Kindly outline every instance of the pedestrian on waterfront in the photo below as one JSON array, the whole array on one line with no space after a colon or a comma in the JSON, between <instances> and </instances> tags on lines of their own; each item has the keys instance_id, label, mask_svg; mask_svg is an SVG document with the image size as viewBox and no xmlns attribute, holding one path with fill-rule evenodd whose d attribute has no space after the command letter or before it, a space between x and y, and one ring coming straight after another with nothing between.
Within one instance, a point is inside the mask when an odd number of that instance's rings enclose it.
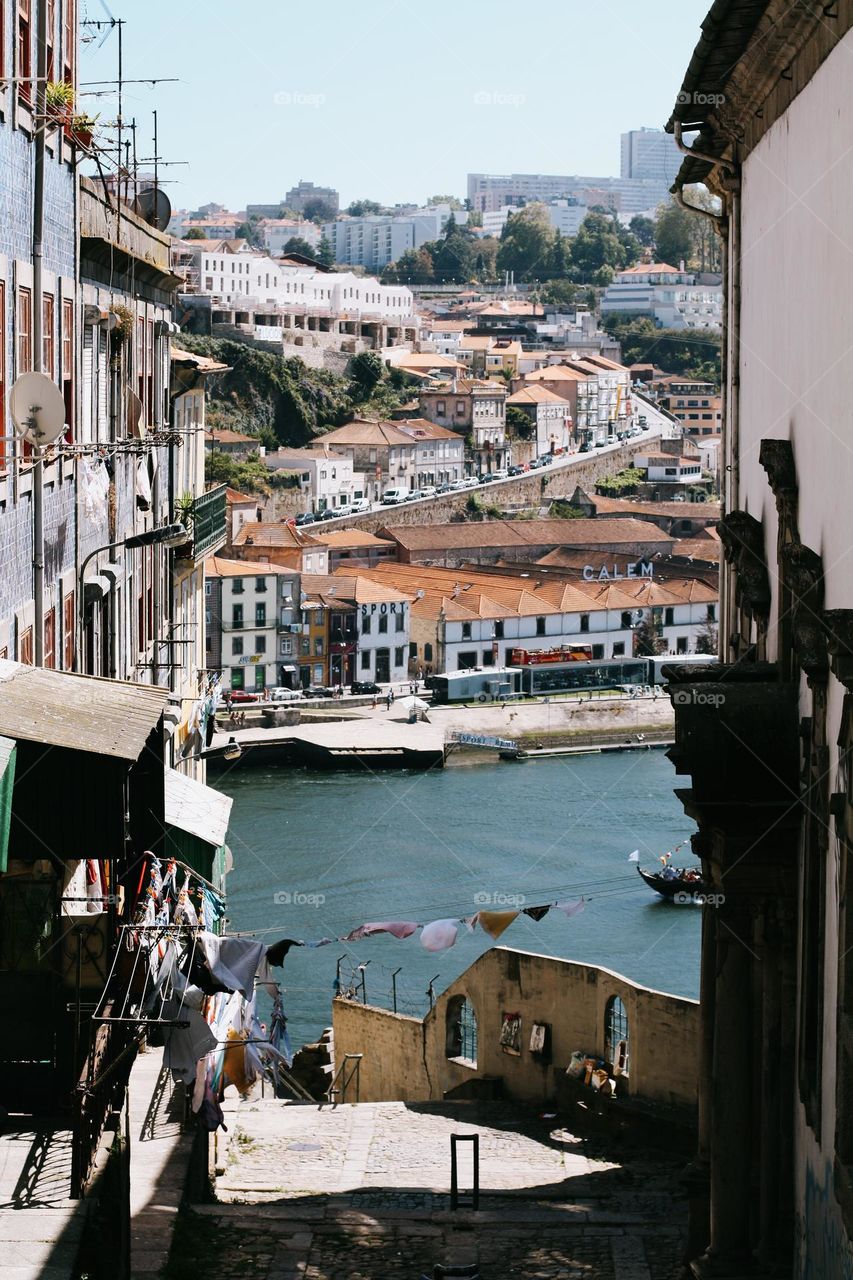
<instances>
[{"instance_id":1,"label":"pedestrian on waterfront","mask_svg":"<svg viewBox=\"0 0 853 1280\"><path fill-rule=\"evenodd\" d=\"M395 701L395 695L392 687L389 690L389 705Z\"/></svg>"},{"instance_id":2,"label":"pedestrian on waterfront","mask_svg":"<svg viewBox=\"0 0 853 1280\"><path fill-rule=\"evenodd\" d=\"M389 688L386 698L386 710L390 711L393 700L393 691Z\"/></svg>"},{"instance_id":3,"label":"pedestrian on waterfront","mask_svg":"<svg viewBox=\"0 0 853 1280\"><path fill-rule=\"evenodd\" d=\"M374 693L372 700L372 708L374 711L377 707L377 695Z\"/></svg>"}]
</instances>

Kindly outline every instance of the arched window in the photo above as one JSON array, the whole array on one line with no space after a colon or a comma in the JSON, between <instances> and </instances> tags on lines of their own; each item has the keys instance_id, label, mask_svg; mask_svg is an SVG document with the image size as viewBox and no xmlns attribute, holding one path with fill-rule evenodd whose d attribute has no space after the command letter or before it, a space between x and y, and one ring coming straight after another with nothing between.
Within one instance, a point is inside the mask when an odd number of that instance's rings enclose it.
<instances>
[{"instance_id":1,"label":"arched window","mask_svg":"<svg viewBox=\"0 0 853 1280\"><path fill-rule=\"evenodd\" d=\"M477 1020L473 1007L463 995L453 997L448 1001L446 1015L446 1057L463 1060L466 1064L476 1066L477 1062Z\"/></svg>"},{"instance_id":2,"label":"arched window","mask_svg":"<svg viewBox=\"0 0 853 1280\"><path fill-rule=\"evenodd\" d=\"M629 1029L627 1013L620 996L611 996L607 1003L605 1011L605 1060L613 1064L615 1075L629 1075Z\"/></svg>"}]
</instances>

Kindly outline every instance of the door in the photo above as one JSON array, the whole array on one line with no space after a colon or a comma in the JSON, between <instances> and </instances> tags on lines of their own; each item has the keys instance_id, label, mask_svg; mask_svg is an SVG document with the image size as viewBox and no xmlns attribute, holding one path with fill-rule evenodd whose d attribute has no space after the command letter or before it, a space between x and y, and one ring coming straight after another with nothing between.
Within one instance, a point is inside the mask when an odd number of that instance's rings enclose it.
<instances>
[{"instance_id":1,"label":"door","mask_svg":"<svg viewBox=\"0 0 853 1280\"><path fill-rule=\"evenodd\" d=\"M378 683L385 683L390 682L390 649L376 649L376 655L375 678Z\"/></svg>"}]
</instances>

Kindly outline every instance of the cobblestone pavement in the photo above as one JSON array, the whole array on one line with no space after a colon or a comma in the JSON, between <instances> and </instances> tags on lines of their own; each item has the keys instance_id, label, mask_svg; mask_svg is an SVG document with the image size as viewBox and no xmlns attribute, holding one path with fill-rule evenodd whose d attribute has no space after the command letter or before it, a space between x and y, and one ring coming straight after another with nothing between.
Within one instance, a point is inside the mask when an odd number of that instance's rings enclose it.
<instances>
[{"instance_id":1,"label":"cobblestone pavement","mask_svg":"<svg viewBox=\"0 0 853 1280\"><path fill-rule=\"evenodd\" d=\"M676 1280L683 1243L680 1226L687 1214L671 1195L678 1164L630 1152L619 1164L606 1152L530 1112L504 1104L365 1104L322 1109L268 1102L242 1104L231 1139L225 1171L217 1181L218 1204L195 1207L182 1215L167 1276L172 1280L212 1274L221 1280L417 1280L436 1265L477 1265L484 1280ZM450 1134L478 1134L480 1138L480 1208L450 1211ZM470 1188L471 1155L466 1143L460 1149L460 1192Z\"/></svg>"}]
</instances>

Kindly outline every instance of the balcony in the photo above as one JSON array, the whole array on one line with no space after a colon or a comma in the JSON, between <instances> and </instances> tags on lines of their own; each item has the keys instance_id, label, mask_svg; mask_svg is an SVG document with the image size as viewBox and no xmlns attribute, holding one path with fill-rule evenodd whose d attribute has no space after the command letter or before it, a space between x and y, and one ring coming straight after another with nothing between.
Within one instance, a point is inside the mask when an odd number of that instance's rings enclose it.
<instances>
[{"instance_id":1,"label":"balcony","mask_svg":"<svg viewBox=\"0 0 853 1280\"><path fill-rule=\"evenodd\" d=\"M179 558L190 560L198 563L217 551L225 543L227 528L226 495L226 485L221 485L194 499L187 503L186 508L179 513L191 532L191 540L178 552Z\"/></svg>"}]
</instances>

